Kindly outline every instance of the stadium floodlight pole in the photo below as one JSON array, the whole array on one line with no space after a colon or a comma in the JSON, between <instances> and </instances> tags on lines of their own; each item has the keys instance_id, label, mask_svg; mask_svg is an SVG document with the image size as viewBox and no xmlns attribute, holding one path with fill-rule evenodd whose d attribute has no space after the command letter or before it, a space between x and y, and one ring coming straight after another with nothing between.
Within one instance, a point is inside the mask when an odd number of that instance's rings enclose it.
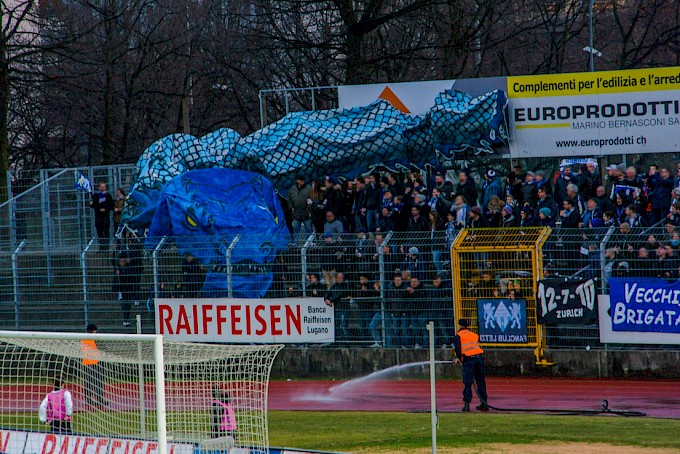
<instances>
[{"instance_id":1,"label":"stadium floodlight pole","mask_svg":"<svg viewBox=\"0 0 680 454\"><path fill-rule=\"evenodd\" d=\"M593 52L594 46L593 39L594 41L593 32L593 18L594 0L590 0L589 7L589 57L590 71L594 73L594 57Z\"/></svg>"},{"instance_id":2,"label":"stadium floodlight pole","mask_svg":"<svg viewBox=\"0 0 680 454\"><path fill-rule=\"evenodd\" d=\"M432 448L432 453L436 454L437 450L437 427L438 421L436 403L436 387L435 354L435 326L433 321L429 321L426 327L429 333L429 357L430 379L431 414L431 426Z\"/></svg>"}]
</instances>

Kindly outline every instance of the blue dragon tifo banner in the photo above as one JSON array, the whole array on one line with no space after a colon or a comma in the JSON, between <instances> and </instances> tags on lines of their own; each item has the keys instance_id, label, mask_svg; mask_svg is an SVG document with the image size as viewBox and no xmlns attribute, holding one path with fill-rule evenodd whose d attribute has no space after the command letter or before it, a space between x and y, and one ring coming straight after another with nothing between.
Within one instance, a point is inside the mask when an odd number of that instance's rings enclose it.
<instances>
[{"instance_id":1,"label":"blue dragon tifo banner","mask_svg":"<svg viewBox=\"0 0 680 454\"><path fill-rule=\"evenodd\" d=\"M273 275L271 267L277 254L286 249L289 241L289 234L282 209L271 183L263 176L250 172L226 169L203 169L186 172L168 182L160 193L146 240L146 246L152 249L163 236L173 236L180 256L191 256L205 267L206 275L201 296L210 297L228 296L228 266L231 270L233 297L263 297L271 284ZM227 250L237 235L242 235L229 254Z\"/></svg>"},{"instance_id":2,"label":"blue dragon tifo banner","mask_svg":"<svg viewBox=\"0 0 680 454\"><path fill-rule=\"evenodd\" d=\"M495 91L475 98L450 89L438 96L432 109L424 116L404 114L386 101L379 100L367 106L323 111L293 113L245 138L228 129L220 129L201 138L180 134L167 136L155 142L144 151L137 162L137 173L123 212L123 223L133 229L148 229L147 247L154 247L156 237L173 236L182 254L195 256L208 269L203 291L205 295L218 296L227 289L225 248L235 235L247 233L249 238L263 238L262 244L239 242L232 254L232 267L234 296L263 296L271 284L271 273L267 269L279 251L286 247L289 237L274 187L285 190L292 185L297 174L302 174L310 181L325 175L353 177L379 167L402 169L436 164L439 156L449 158L455 151L468 150L478 154L494 152L494 147L507 140L503 114L507 99L502 91Z\"/></svg>"}]
</instances>

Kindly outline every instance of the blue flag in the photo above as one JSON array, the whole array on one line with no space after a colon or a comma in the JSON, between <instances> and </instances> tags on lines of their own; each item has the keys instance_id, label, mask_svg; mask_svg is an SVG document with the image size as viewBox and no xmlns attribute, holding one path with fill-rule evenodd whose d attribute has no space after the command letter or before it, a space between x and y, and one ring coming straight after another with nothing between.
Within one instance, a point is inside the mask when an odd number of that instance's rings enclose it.
<instances>
[{"instance_id":1,"label":"blue flag","mask_svg":"<svg viewBox=\"0 0 680 454\"><path fill-rule=\"evenodd\" d=\"M85 191L89 193L92 193L92 186L90 181L82 172L78 171L78 172L74 187L77 190Z\"/></svg>"}]
</instances>

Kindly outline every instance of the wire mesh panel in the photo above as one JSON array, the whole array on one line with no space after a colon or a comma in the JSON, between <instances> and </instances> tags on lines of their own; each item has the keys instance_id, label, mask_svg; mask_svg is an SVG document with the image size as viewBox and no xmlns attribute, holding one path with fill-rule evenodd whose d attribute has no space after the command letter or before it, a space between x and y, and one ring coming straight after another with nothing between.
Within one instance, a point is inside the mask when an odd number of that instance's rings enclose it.
<instances>
[{"instance_id":1,"label":"wire mesh panel","mask_svg":"<svg viewBox=\"0 0 680 454\"><path fill-rule=\"evenodd\" d=\"M499 342L486 342L487 345L510 346L538 346L541 342L541 329L536 316L536 279L541 276L542 260L540 249L550 233L550 228L533 227L531 228L481 229L466 229L458 236L452 248L456 317L467 319L471 327L480 330L479 322L491 330L497 323L505 331L505 323L514 323L515 318L520 318L512 309L524 303L526 330L526 342L518 342L511 340ZM506 300L492 307L492 300ZM482 315L480 306L484 308Z\"/></svg>"},{"instance_id":2,"label":"wire mesh panel","mask_svg":"<svg viewBox=\"0 0 680 454\"><path fill-rule=\"evenodd\" d=\"M104 438L107 446L112 438L120 439L168 441L172 443L184 443L197 444L211 450L226 450L232 447L248 448L255 453L267 452L268 443L267 422L267 399L269 376L272 363L281 346L224 346L171 342L157 342L156 336L133 336L128 339L91 334L74 338L34 335L30 337L16 337L16 333L1 332L0 341L0 427L29 434L23 449L6 451L12 454L38 452L44 449L45 438L33 434L79 435Z\"/></svg>"}]
</instances>

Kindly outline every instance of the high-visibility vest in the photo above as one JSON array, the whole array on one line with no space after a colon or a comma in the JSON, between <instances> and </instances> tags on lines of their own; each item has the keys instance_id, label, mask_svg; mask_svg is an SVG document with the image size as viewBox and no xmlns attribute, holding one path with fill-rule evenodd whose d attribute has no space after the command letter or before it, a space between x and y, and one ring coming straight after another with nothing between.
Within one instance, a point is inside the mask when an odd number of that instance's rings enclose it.
<instances>
[{"instance_id":1,"label":"high-visibility vest","mask_svg":"<svg viewBox=\"0 0 680 454\"><path fill-rule=\"evenodd\" d=\"M458 333L461 343L461 354L468 357L483 354L483 350L479 345L479 336L476 334L466 329L461 329Z\"/></svg>"},{"instance_id":2,"label":"high-visibility vest","mask_svg":"<svg viewBox=\"0 0 680 454\"><path fill-rule=\"evenodd\" d=\"M58 421L68 421L71 419L67 413L66 410L65 390L55 390L48 394L47 398L48 402L47 409L47 422Z\"/></svg>"},{"instance_id":3,"label":"high-visibility vest","mask_svg":"<svg viewBox=\"0 0 680 454\"><path fill-rule=\"evenodd\" d=\"M99 360L99 351L96 344L95 340L81 340L81 350L83 357L83 365L89 366L98 364Z\"/></svg>"}]
</instances>

